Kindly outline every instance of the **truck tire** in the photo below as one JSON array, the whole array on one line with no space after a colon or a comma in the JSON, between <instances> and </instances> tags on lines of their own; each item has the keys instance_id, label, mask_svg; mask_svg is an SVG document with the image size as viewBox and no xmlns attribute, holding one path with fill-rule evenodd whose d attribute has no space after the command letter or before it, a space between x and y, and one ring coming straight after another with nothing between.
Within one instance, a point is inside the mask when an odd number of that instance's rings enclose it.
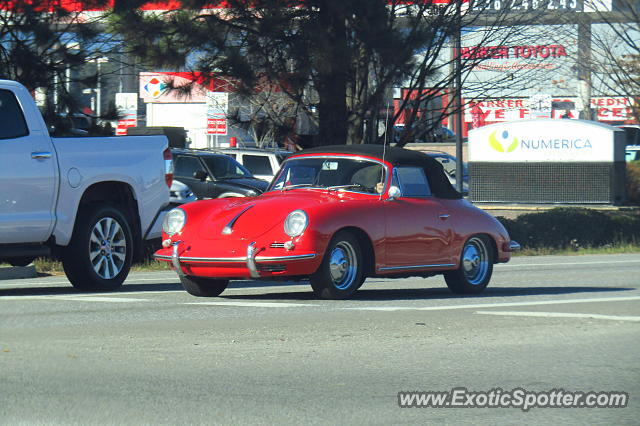
<instances>
[{"instance_id":1,"label":"truck tire","mask_svg":"<svg viewBox=\"0 0 640 426\"><path fill-rule=\"evenodd\" d=\"M14 257L16 258L11 258L7 259L8 263L12 266L17 267L24 267L28 265L34 261L36 257Z\"/></svg>"},{"instance_id":2,"label":"truck tire","mask_svg":"<svg viewBox=\"0 0 640 426\"><path fill-rule=\"evenodd\" d=\"M64 249L62 259L63 267L68 279L75 288L88 291L107 291L116 289L121 286L128 274L132 263L133 253L133 238L127 217L116 207L105 205L90 205L79 211L75 228L70 244Z\"/></svg>"}]
</instances>

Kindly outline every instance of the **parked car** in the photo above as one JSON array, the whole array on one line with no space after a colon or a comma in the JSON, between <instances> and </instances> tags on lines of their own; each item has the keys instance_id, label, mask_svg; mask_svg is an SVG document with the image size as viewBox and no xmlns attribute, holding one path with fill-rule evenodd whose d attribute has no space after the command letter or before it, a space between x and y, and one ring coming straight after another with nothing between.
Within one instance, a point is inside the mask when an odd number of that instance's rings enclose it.
<instances>
[{"instance_id":1,"label":"parked car","mask_svg":"<svg viewBox=\"0 0 640 426\"><path fill-rule=\"evenodd\" d=\"M166 136L143 136L64 138L52 137L30 92L22 85L14 81L0 80L0 211L0 262L7 262L15 266L25 266L37 257L45 256L60 259L70 284L81 290L112 290L118 288L126 278L134 259L142 259L146 242L161 237L162 214L169 203L169 191L172 179L171 154Z\"/></svg>"},{"instance_id":2,"label":"parked car","mask_svg":"<svg viewBox=\"0 0 640 426\"><path fill-rule=\"evenodd\" d=\"M308 279L315 294L321 298L342 299L350 297L363 283L366 277L395 277L444 275L448 287L455 293L480 293L490 281L494 263L507 262L518 244L512 241L504 227L493 217L464 200L452 187L439 162L420 152L377 145L352 145L309 149L292 155L286 160L267 192L259 196L241 199L198 201L169 211L163 226L163 248L155 252L156 259L170 263L177 273L186 291L195 296L216 296L224 291L230 279Z\"/></svg>"},{"instance_id":3,"label":"parked car","mask_svg":"<svg viewBox=\"0 0 640 426\"><path fill-rule=\"evenodd\" d=\"M238 197L254 196L263 192L268 186L268 182L264 180L255 178L248 170L232 158L221 153L204 150L176 149L172 150L174 160L174 178L188 186L198 199Z\"/></svg>"},{"instance_id":4,"label":"parked car","mask_svg":"<svg viewBox=\"0 0 640 426\"><path fill-rule=\"evenodd\" d=\"M187 185L177 180L173 180L170 190L170 196L169 200L172 205L180 205L189 202L196 201L197 197L195 195Z\"/></svg>"},{"instance_id":5,"label":"parked car","mask_svg":"<svg viewBox=\"0 0 640 426\"><path fill-rule=\"evenodd\" d=\"M439 161L442 165L445 172L451 184L456 188L456 157L443 151L422 151ZM462 195L468 195L469 191L469 177L467 164L463 162L463 188Z\"/></svg>"},{"instance_id":6,"label":"parked car","mask_svg":"<svg viewBox=\"0 0 640 426\"><path fill-rule=\"evenodd\" d=\"M234 158L245 167L257 178L266 180L270 182L273 178L279 169L281 164L291 153L290 151L270 149L248 148L219 148L219 151Z\"/></svg>"},{"instance_id":7,"label":"parked car","mask_svg":"<svg viewBox=\"0 0 640 426\"><path fill-rule=\"evenodd\" d=\"M625 159L627 162L636 161L640 161L640 145L628 145L626 146L625 155Z\"/></svg>"}]
</instances>

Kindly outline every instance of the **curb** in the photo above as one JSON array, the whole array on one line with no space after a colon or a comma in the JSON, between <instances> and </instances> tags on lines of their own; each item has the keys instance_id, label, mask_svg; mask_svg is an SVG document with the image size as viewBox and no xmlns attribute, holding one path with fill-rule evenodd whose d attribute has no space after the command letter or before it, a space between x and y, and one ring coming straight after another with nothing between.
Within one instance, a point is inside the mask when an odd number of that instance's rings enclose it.
<instances>
[{"instance_id":1,"label":"curb","mask_svg":"<svg viewBox=\"0 0 640 426\"><path fill-rule=\"evenodd\" d=\"M37 277L37 273L34 265L29 265L24 267L0 267L0 280L22 279L27 278L33 278Z\"/></svg>"}]
</instances>

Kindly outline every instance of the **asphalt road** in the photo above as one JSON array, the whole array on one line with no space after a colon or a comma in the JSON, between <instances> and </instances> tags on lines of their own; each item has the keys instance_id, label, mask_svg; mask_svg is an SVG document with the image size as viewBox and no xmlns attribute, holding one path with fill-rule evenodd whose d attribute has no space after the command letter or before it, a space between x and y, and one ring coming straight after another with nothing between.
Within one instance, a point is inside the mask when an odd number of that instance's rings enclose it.
<instances>
[{"instance_id":1,"label":"asphalt road","mask_svg":"<svg viewBox=\"0 0 640 426\"><path fill-rule=\"evenodd\" d=\"M448 292L442 278L389 280L369 279L351 301L325 301L313 299L308 285L236 282L220 298L198 299L181 290L174 273L132 273L121 292L85 294L75 292L62 276L0 282L0 424L172 424L550 424L638 424L640 416L640 255L627 255L547 257L520 257L496 267L491 285L481 297L457 297ZM528 391L621 391L629 394L627 408L448 408L399 408L399 391L449 391L460 386L477 391L524 389Z\"/></svg>"}]
</instances>

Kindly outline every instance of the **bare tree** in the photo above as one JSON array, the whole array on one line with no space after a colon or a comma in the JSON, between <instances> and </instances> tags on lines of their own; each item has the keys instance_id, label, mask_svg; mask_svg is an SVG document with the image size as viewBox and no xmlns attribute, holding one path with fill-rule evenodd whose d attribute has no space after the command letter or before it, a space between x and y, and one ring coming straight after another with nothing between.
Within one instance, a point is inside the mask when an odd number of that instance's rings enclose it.
<instances>
[{"instance_id":1,"label":"bare tree","mask_svg":"<svg viewBox=\"0 0 640 426\"><path fill-rule=\"evenodd\" d=\"M235 80L234 91L263 105L264 91L255 89L265 82L278 89L279 99L286 97L295 107L294 117L303 116L319 128L319 144L359 143L378 140L377 122L388 115L390 90L394 87L405 87L405 94L387 122L392 122L404 110L405 128L409 129L423 117L422 110L446 94L448 98L446 107L440 114L440 119L456 112L451 106L452 88L456 75L453 71L452 38L462 31L465 38L473 33L476 46L490 46L488 53L475 50L465 56L460 69L465 89L471 98L511 90L517 81L532 83L526 69L511 73L511 80L474 81L471 71L494 56L507 42L518 43L518 38L523 38L521 24L532 22L543 8L514 15L511 10L495 9L496 2L464 3L460 1L438 4L430 0L410 3L399 0L316 0L310 1L256 0L230 0L225 2L184 0L182 9L152 13L137 9L114 7L119 17L115 24L135 53L156 66L197 71L205 75L224 75ZM428 124L433 125L439 120L432 120Z\"/></svg>"},{"instance_id":2,"label":"bare tree","mask_svg":"<svg viewBox=\"0 0 640 426\"><path fill-rule=\"evenodd\" d=\"M616 1L617 9L611 12L603 11L599 12L597 16L602 23L600 31L594 33L592 46L593 50L591 65L595 81L602 90L607 90L610 94L630 99L633 103L630 108L636 121L640 121L640 7L637 2L629 0Z\"/></svg>"}]
</instances>

